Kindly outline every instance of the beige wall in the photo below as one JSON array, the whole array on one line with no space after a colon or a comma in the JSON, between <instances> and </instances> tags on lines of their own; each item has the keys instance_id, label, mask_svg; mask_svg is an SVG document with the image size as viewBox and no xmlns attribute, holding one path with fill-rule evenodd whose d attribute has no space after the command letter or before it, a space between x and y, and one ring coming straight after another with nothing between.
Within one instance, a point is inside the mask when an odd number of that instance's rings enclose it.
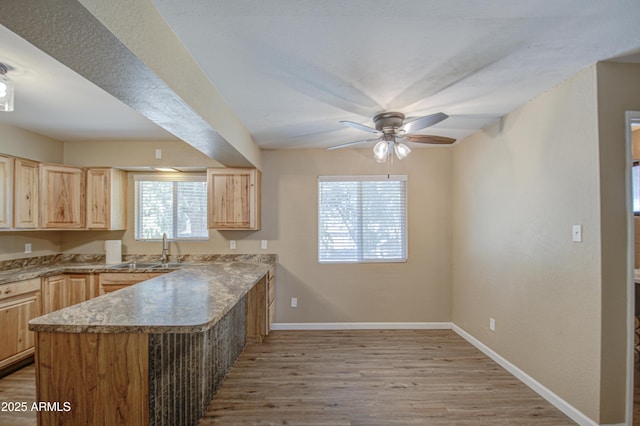
<instances>
[{"instance_id":1,"label":"beige wall","mask_svg":"<svg viewBox=\"0 0 640 426\"><path fill-rule=\"evenodd\" d=\"M263 153L263 231L256 233L255 237L268 239L271 247L279 256L276 322L412 322L451 321L450 264L451 221L450 216L451 186L451 148L446 148L415 149L408 158L394 164L391 173L408 174L408 210L409 259L407 263L389 264L317 264L317 176L322 175L365 174L386 174L386 168L372 160L370 150L289 150L267 151ZM290 308L290 297L298 297L298 308Z\"/></svg>"},{"instance_id":2,"label":"beige wall","mask_svg":"<svg viewBox=\"0 0 640 426\"><path fill-rule=\"evenodd\" d=\"M595 421L600 419L601 328L600 211L598 185L598 149L595 68L592 67L508 115L498 122L473 135L454 148L453 167L453 322L471 334ZM571 241L572 224L582 224L584 241L578 244ZM608 416L604 423L623 422L618 411L614 419ZM489 317L496 319L496 332L489 331Z\"/></svg>"},{"instance_id":3,"label":"beige wall","mask_svg":"<svg viewBox=\"0 0 640 426\"><path fill-rule=\"evenodd\" d=\"M63 159L63 142L40 135L12 126L0 123L0 153L45 162L61 163ZM52 254L60 252L60 236L58 232L25 231L21 232L2 232L0 234L0 260L4 260L18 258ZM26 242L32 244L32 254L25 254L24 250Z\"/></svg>"},{"instance_id":4,"label":"beige wall","mask_svg":"<svg viewBox=\"0 0 640 426\"><path fill-rule=\"evenodd\" d=\"M76 142L64 142L64 164L88 167L93 166L102 166L122 168L151 167L198 167L202 168L211 167L222 167L222 165L184 142L180 141L97 141L89 142L80 141ZM155 159L155 149L162 149L162 156L160 160Z\"/></svg>"}]
</instances>

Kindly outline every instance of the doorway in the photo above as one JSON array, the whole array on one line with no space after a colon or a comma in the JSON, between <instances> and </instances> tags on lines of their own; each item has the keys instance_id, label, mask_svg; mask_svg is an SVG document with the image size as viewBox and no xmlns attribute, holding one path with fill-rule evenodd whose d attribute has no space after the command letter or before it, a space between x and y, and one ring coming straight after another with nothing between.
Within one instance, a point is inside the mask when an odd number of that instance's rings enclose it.
<instances>
[{"instance_id":1,"label":"doorway","mask_svg":"<svg viewBox=\"0 0 640 426\"><path fill-rule=\"evenodd\" d=\"M636 299L640 292L636 292L636 286L640 287L640 111L630 111L626 113L627 139L627 183L628 239L628 265L630 265L627 282L627 330L629 330L627 341L627 424L640 426L640 303Z\"/></svg>"}]
</instances>

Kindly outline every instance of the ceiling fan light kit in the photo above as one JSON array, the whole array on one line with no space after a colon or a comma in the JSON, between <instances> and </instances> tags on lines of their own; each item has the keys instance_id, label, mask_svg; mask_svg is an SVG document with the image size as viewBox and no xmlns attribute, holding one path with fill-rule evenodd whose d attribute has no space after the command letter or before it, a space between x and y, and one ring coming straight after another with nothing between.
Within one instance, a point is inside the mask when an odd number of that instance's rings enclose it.
<instances>
[{"instance_id":1,"label":"ceiling fan light kit","mask_svg":"<svg viewBox=\"0 0 640 426\"><path fill-rule=\"evenodd\" d=\"M9 112L14 110L14 89L13 84L9 78L7 77L7 73L9 69L5 64L0 63L0 111L5 112Z\"/></svg>"},{"instance_id":2,"label":"ceiling fan light kit","mask_svg":"<svg viewBox=\"0 0 640 426\"><path fill-rule=\"evenodd\" d=\"M373 149L374 159L379 162L391 161L394 153L399 160L406 158L412 151L402 140L419 143L430 144L452 144L455 139L438 136L412 134L414 132L432 126L446 119L449 116L441 112L417 118L405 123L405 114L398 112L383 112L373 116L374 128L350 121L340 121L344 125L359 130L377 134L379 138L346 143L328 148L335 149L375 141L377 142Z\"/></svg>"}]
</instances>

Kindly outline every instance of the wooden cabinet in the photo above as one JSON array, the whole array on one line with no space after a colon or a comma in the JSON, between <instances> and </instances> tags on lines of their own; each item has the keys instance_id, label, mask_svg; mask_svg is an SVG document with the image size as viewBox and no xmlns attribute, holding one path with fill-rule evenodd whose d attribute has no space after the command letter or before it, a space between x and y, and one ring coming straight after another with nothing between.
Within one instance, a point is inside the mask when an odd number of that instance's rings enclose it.
<instances>
[{"instance_id":1,"label":"wooden cabinet","mask_svg":"<svg viewBox=\"0 0 640 426\"><path fill-rule=\"evenodd\" d=\"M38 229L39 221L39 163L24 159L16 158L14 166L14 228L19 229Z\"/></svg>"},{"instance_id":2,"label":"wooden cabinet","mask_svg":"<svg viewBox=\"0 0 640 426\"><path fill-rule=\"evenodd\" d=\"M41 227L48 229L84 229L85 217L85 185L84 172L83 168L43 163L40 167L41 212Z\"/></svg>"},{"instance_id":3,"label":"wooden cabinet","mask_svg":"<svg viewBox=\"0 0 640 426\"><path fill-rule=\"evenodd\" d=\"M100 294L104 294L124 288L137 283L165 274L161 272L157 273L133 273L103 273L99 274L99 280Z\"/></svg>"},{"instance_id":4,"label":"wooden cabinet","mask_svg":"<svg viewBox=\"0 0 640 426\"><path fill-rule=\"evenodd\" d=\"M265 277L264 277L247 293L246 308L246 336L248 340L261 342L264 337L268 335L271 329L275 314L275 265L270 268Z\"/></svg>"},{"instance_id":5,"label":"wooden cabinet","mask_svg":"<svg viewBox=\"0 0 640 426\"><path fill-rule=\"evenodd\" d=\"M35 339L34 333L28 330L28 321L41 315L40 278L33 279L0 285L0 343L0 368L3 368L30 356L34 353Z\"/></svg>"},{"instance_id":6,"label":"wooden cabinet","mask_svg":"<svg viewBox=\"0 0 640 426\"><path fill-rule=\"evenodd\" d=\"M275 313L275 266L276 265L272 266L267 275L267 336L271 329L274 321Z\"/></svg>"},{"instance_id":7,"label":"wooden cabinet","mask_svg":"<svg viewBox=\"0 0 640 426\"><path fill-rule=\"evenodd\" d=\"M0 229L4 229L13 227L13 222L12 218L13 212L13 169L14 159L11 157L0 155Z\"/></svg>"},{"instance_id":8,"label":"wooden cabinet","mask_svg":"<svg viewBox=\"0 0 640 426\"><path fill-rule=\"evenodd\" d=\"M79 303L83 302L97 296L99 292L98 290L97 283L92 274L62 274L45 278L44 277L42 286L44 298L45 313L49 313Z\"/></svg>"},{"instance_id":9,"label":"wooden cabinet","mask_svg":"<svg viewBox=\"0 0 640 426\"><path fill-rule=\"evenodd\" d=\"M223 229L256 230L261 228L261 174L259 170L255 169L225 168L208 169L207 175L208 195L208 226L212 229Z\"/></svg>"},{"instance_id":10,"label":"wooden cabinet","mask_svg":"<svg viewBox=\"0 0 640 426\"><path fill-rule=\"evenodd\" d=\"M126 203L127 173L121 170L110 168L92 168L87 170L86 182L86 227L90 229L113 230L126 230Z\"/></svg>"}]
</instances>

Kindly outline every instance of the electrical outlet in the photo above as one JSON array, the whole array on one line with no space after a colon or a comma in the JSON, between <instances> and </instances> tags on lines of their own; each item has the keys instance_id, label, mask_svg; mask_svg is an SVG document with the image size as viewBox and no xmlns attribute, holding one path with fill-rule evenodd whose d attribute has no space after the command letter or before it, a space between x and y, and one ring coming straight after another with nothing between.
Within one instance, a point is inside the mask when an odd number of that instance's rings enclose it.
<instances>
[{"instance_id":1,"label":"electrical outlet","mask_svg":"<svg viewBox=\"0 0 640 426\"><path fill-rule=\"evenodd\" d=\"M582 225L577 224L579 225L573 225L572 228L572 241L575 242L582 242Z\"/></svg>"},{"instance_id":2,"label":"electrical outlet","mask_svg":"<svg viewBox=\"0 0 640 426\"><path fill-rule=\"evenodd\" d=\"M229 241L230 247L230 249L235 250L236 248L236 240L231 240Z\"/></svg>"},{"instance_id":3,"label":"electrical outlet","mask_svg":"<svg viewBox=\"0 0 640 426\"><path fill-rule=\"evenodd\" d=\"M291 307L293 308L297 308L297 298L293 297L291 299Z\"/></svg>"},{"instance_id":4,"label":"electrical outlet","mask_svg":"<svg viewBox=\"0 0 640 426\"><path fill-rule=\"evenodd\" d=\"M261 249L266 250L267 248L267 240L261 240Z\"/></svg>"},{"instance_id":5,"label":"electrical outlet","mask_svg":"<svg viewBox=\"0 0 640 426\"><path fill-rule=\"evenodd\" d=\"M155 159L162 159L162 150L160 149L155 149Z\"/></svg>"},{"instance_id":6,"label":"electrical outlet","mask_svg":"<svg viewBox=\"0 0 640 426\"><path fill-rule=\"evenodd\" d=\"M25 253L27 254L32 253L32 244L30 243L25 243L25 247L24 252Z\"/></svg>"},{"instance_id":7,"label":"electrical outlet","mask_svg":"<svg viewBox=\"0 0 640 426\"><path fill-rule=\"evenodd\" d=\"M495 331L495 320L494 318L490 318L489 325L489 327L491 331Z\"/></svg>"}]
</instances>

